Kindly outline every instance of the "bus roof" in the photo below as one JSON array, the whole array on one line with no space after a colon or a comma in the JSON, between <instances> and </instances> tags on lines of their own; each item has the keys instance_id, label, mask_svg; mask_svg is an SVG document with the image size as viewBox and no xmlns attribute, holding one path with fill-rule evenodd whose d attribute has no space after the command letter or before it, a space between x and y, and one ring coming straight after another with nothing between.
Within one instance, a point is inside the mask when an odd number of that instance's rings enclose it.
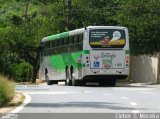
<instances>
[{"instance_id":1,"label":"bus roof","mask_svg":"<svg viewBox=\"0 0 160 119\"><path fill-rule=\"evenodd\" d=\"M70 31L57 34L48 36L43 38L42 41L43 42L53 40L62 38L66 37L80 34L84 32L85 30L85 28L82 28L80 29L78 29ZM116 26L87 26L89 27L85 27L88 29L100 29L98 28L102 29L105 28L114 29L112 28L117 29L126 29L126 27Z\"/></svg>"},{"instance_id":2,"label":"bus roof","mask_svg":"<svg viewBox=\"0 0 160 119\"><path fill-rule=\"evenodd\" d=\"M71 30L73 31L64 32L62 33L49 36L43 38L42 41L43 42L51 40L53 40L66 37L74 35L77 35L83 33L85 30L85 28L80 28L82 29Z\"/></svg>"},{"instance_id":3,"label":"bus roof","mask_svg":"<svg viewBox=\"0 0 160 119\"><path fill-rule=\"evenodd\" d=\"M87 29L101 29L105 28L112 29L126 29L126 27L118 26L88 26Z\"/></svg>"}]
</instances>

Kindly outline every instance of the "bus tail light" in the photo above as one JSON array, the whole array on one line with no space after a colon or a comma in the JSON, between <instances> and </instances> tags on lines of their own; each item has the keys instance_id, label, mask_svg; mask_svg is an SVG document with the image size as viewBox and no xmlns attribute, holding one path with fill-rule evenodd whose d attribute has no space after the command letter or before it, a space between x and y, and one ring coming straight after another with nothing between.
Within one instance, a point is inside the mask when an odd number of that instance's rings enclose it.
<instances>
[{"instance_id":1,"label":"bus tail light","mask_svg":"<svg viewBox=\"0 0 160 119\"><path fill-rule=\"evenodd\" d=\"M129 62L129 59L126 59L126 64L130 63Z\"/></svg>"},{"instance_id":2,"label":"bus tail light","mask_svg":"<svg viewBox=\"0 0 160 119\"><path fill-rule=\"evenodd\" d=\"M126 57L125 61L126 63L126 67L130 66L129 65L129 57Z\"/></svg>"},{"instance_id":3,"label":"bus tail light","mask_svg":"<svg viewBox=\"0 0 160 119\"><path fill-rule=\"evenodd\" d=\"M90 65L90 59L88 55L87 55L84 57L86 66L87 67L91 66Z\"/></svg>"}]
</instances>

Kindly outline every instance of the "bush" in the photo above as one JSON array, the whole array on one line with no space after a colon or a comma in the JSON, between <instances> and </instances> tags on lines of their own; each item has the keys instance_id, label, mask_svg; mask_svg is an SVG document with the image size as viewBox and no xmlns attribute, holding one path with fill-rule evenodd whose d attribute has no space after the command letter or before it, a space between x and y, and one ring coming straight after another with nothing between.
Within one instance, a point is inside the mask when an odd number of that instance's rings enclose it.
<instances>
[{"instance_id":1,"label":"bush","mask_svg":"<svg viewBox=\"0 0 160 119\"><path fill-rule=\"evenodd\" d=\"M2 76L0 76L0 106L11 100L13 98L15 89L15 86L13 82L8 80L8 79Z\"/></svg>"},{"instance_id":2,"label":"bush","mask_svg":"<svg viewBox=\"0 0 160 119\"><path fill-rule=\"evenodd\" d=\"M32 67L29 63L25 62L21 62L23 63L13 65L11 69L12 69L11 73L12 71L12 76L15 81L17 82L21 82L30 81L32 74L33 73L31 73L33 68Z\"/></svg>"}]
</instances>

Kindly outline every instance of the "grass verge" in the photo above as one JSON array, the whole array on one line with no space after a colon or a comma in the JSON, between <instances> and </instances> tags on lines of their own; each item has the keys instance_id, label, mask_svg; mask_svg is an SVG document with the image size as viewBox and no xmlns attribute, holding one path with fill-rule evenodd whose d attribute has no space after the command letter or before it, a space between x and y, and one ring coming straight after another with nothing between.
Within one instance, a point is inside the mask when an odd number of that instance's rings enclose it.
<instances>
[{"instance_id":1,"label":"grass verge","mask_svg":"<svg viewBox=\"0 0 160 119\"><path fill-rule=\"evenodd\" d=\"M11 81L6 78L7 77L0 76L0 107L4 105L13 99L14 94L15 90L15 86L14 82Z\"/></svg>"},{"instance_id":2,"label":"grass verge","mask_svg":"<svg viewBox=\"0 0 160 119\"><path fill-rule=\"evenodd\" d=\"M25 98L26 97L22 94L23 93L15 92L12 100L7 103L4 104L0 109L0 114L2 114L7 113L11 111L18 106L22 104Z\"/></svg>"},{"instance_id":3,"label":"grass verge","mask_svg":"<svg viewBox=\"0 0 160 119\"><path fill-rule=\"evenodd\" d=\"M25 97L22 93L16 92L15 91L15 83L13 81L7 80L9 79L5 77L0 75L0 113L6 113L10 111L21 104L24 101Z\"/></svg>"}]
</instances>

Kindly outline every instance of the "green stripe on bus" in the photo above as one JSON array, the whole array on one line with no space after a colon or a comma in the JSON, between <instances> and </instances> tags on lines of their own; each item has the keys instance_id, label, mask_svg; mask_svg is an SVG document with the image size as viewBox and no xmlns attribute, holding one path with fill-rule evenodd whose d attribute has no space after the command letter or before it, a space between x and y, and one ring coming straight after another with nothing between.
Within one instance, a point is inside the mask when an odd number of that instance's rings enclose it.
<instances>
[{"instance_id":1,"label":"green stripe on bus","mask_svg":"<svg viewBox=\"0 0 160 119\"><path fill-rule=\"evenodd\" d=\"M83 50L83 54L89 54L89 50Z\"/></svg>"},{"instance_id":2,"label":"green stripe on bus","mask_svg":"<svg viewBox=\"0 0 160 119\"><path fill-rule=\"evenodd\" d=\"M52 40L61 38L68 37L69 36L69 32L66 32L62 33L54 35L48 36L48 40Z\"/></svg>"},{"instance_id":3,"label":"green stripe on bus","mask_svg":"<svg viewBox=\"0 0 160 119\"><path fill-rule=\"evenodd\" d=\"M58 71L62 71L67 67L65 66L70 66L72 65L75 69L85 67L85 64L78 64L78 57L79 59L82 53L83 55L83 51L77 51L79 52L71 53L67 53L56 55L51 56L50 59L51 66L54 70Z\"/></svg>"}]
</instances>

